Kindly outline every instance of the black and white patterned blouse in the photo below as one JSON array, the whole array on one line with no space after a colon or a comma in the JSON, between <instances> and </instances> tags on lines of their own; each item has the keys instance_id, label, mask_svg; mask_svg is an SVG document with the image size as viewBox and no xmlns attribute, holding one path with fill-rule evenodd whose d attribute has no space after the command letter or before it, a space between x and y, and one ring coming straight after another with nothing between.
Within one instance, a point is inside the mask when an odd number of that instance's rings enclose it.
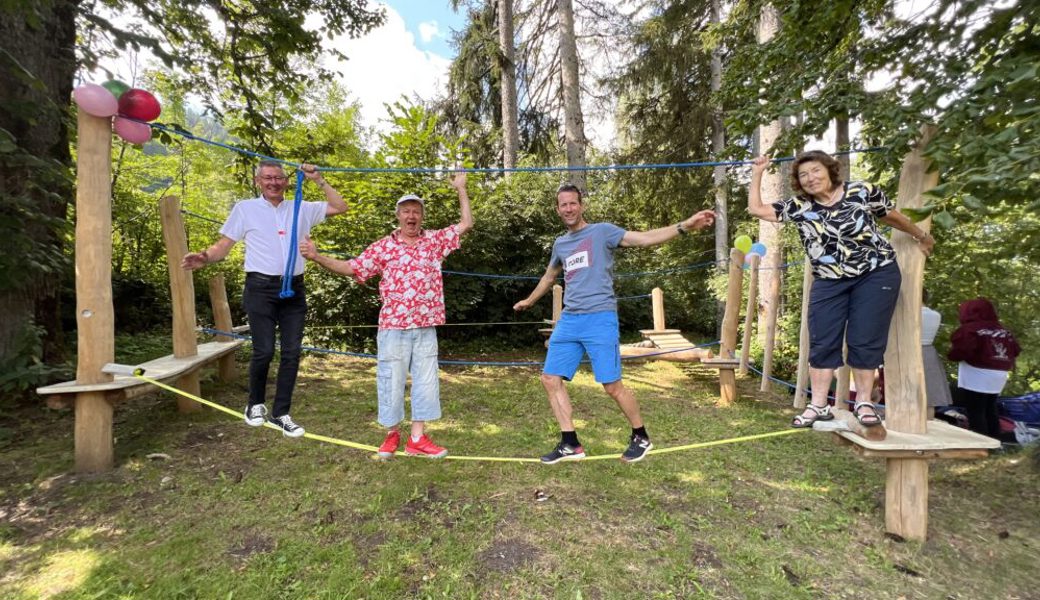
<instances>
[{"instance_id":1,"label":"black and white patterned blouse","mask_svg":"<svg viewBox=\"0 0 1040 600\"><path fill-rule=\"evenodd\" d=\"M771 204L779 221L789 221L798 224L800 237L811 263L815 277L823 279L838 279L854 277L895 262L895 253L891 245L878 231L877 219L886 216L895 206L881 190L871 184L863 182L845 182L843 196L834 205L824 207L809 196L797 196Z\"/></svg>"}]
</instances>

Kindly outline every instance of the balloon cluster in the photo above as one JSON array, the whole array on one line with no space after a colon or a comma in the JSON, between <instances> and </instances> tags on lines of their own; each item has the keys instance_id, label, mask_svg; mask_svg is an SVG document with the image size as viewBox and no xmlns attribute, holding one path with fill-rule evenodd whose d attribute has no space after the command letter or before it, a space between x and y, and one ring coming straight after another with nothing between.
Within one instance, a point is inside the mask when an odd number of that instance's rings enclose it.
<instances>
[{"instance_id":1,"label":"balloon cluster","mask_svg":"<svg viewBox=\"0 0 1040 600\"><path fill-rule=\"evenodd\" d=\"M767 248L765 244L758 242L753 243L751 238L746 235L739 235L734 241L734 247L739 250L744 254L744 268L747 268L750 264L751 255L757 255L761 257L765 256L767 252Z\"/></svg>"},{"instance_id":2,"label":"balloon cluster","mask_svg":"<svg viewBox=\"0 0 1040 600\"><path fill-rule=\"evenodd\" d=\"M74 89L73 96L75 102L85 113L102 118L115 117L113 124L113 131L127 142L134 144L143 144L151 138L151 128L144 122L150 122L159 117L161 110L158 100L149 92L141 89L131 88L124 83L117 80L110 80L100 85L88 83Z\"/></svg>"}]
</instances>

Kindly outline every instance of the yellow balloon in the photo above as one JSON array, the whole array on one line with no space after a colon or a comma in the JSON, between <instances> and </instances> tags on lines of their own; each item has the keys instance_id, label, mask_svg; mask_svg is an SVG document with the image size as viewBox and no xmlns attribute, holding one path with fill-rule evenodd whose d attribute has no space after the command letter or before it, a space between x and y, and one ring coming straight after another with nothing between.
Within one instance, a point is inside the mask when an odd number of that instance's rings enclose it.
<instances>
[{"instance_id":1,"label":"yellow balloon","mask_svg":"<svg viewBox=\"0 0 1040 600\"><path fill-rule=\"evenodd\" d=\"M752 240L749 236L745 235L741 235L736 238L734 242L734 246L743 253L746 254L750 251L752 244Z\"/></svg>"}]
</instances>

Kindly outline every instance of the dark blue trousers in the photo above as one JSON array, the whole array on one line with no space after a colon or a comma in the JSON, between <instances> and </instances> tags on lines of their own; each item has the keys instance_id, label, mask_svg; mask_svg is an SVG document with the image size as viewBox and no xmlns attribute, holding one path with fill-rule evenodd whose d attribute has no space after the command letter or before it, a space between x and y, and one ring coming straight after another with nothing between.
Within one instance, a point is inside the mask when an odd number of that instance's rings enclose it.
<instances>
[{"instance_id":1,"label":"dark blue trousers","mask_svg":"<svg viewBox=\"0 0 1040 600\"><path fill-rule=\"evenodd\" d=\"M252 342L252 353L249 370L249 405L264 404L269 367L274 355L276 330L280 335L280 362L277 374L274 401L271 416L276 418L289 413L300 360L304 324L307 306L302 276L293 277L292 287L295 293L293 297L284 299L279 297L281 290L281 277L253 273L247 273L243 298L243 305L248 317Z\"/></svg>"}]
</instances>

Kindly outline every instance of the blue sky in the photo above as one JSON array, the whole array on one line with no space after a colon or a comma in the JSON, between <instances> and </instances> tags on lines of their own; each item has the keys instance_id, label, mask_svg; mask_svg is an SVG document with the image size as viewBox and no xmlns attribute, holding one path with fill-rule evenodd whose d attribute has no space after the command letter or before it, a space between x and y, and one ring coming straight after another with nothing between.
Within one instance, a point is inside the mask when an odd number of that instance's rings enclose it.
<instances>
[{"instance_id":1,"label":"blue sky","mask_svg":"<svg viewBox=\"0 0 1040 600\"><path fill-rule=\"evenodd\" d=\"M459 14L452 11L447 0L385 0L385 4L391 7L401 15L409 32L415 36L415 43L419 49L432 52L446 58L453 58L455 53L449 44L452 30L458 31L463 27L465 20L464 16L465 8L461 6Z\"/></svg>"}]
</instances>

